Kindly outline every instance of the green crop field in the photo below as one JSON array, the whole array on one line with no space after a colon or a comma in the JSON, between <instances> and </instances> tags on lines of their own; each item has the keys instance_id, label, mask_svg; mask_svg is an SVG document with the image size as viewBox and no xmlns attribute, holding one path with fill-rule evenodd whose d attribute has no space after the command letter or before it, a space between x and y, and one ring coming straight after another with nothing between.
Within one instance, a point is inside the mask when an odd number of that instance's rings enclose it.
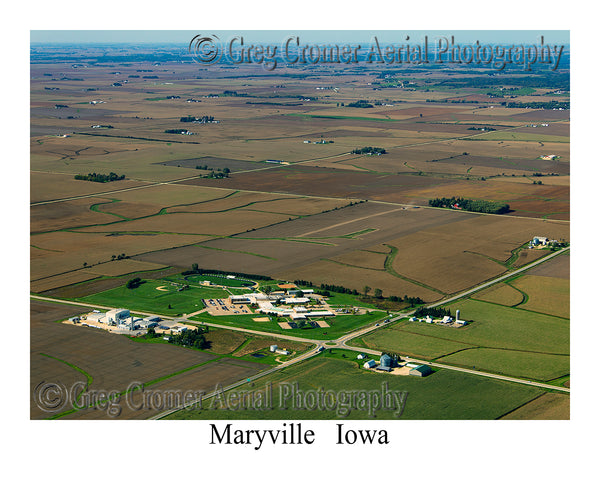
<instances>
[{"instance_id":1,"label":"green crop field","mask_svg":"<svg viewBox=\"0 0 600 480\"><path fill-rule=\"evenodd\" d=\"M230 294L221 288L201 287L193 286L186 290L178 291L179 286L173 286L171 282L156 280L147 280L137 288L132 289L122 286L105 291L80 298L78 300L89 303L111 307L120 307L129 309L173 316L200 310L205 306L201 300L207 298L225 298Z\"/></svg>"},{"instance_id":2,"label":"green crop field","mask_svg":"<svg viewBox=\"0 0 600 480\"><path fill-rule=\"evenodd\" d=\"M228 391L221 400L206 400L200 409L181 411L166 417L170 419L270 419L350 419L354 420L371 418L365 408L356 408L345 417L342 397L337 396L339 403L333 407L309 409L292 409L291 399L287 401L288 410L280 409L280 399L288 396L286 389L298 381L298 389L305 392L312 390L332 391L338 396L339 392L366 391L381 391L384 381L390 391L408 392L404 410L398 418L392 410L380 410L375 413L377 419L495 419L542 394L541 389L476 376L448 370L439 370L427 377L399 376L365 371L350 359L355 353L336 349L332 354L327 351L310 360L274 373L255 383L231 391L239 394L246 392L265 392L265 386L269 381L272 386L273 398L272 409L260 411L251 406L235 410L223 408Z\"/></svg>"},{"instance_id":3,"label":"green crop field","mask_svg":"<svg viewBox=\"0 0 600 480\"><path fill-rule=\"evenodd\" d=\"M479 369L487 371L500 373L511 376L546 381L554 379L568 374L570 370L570 355L551 355L498 349L474 348L447 355L436 359L441 362L466 367L471 367L476 364Z\"/></svg>"},{"instance_id":4,"label":"green crop field","mask_svg":"<svg viewBox=\"0 0 600 480\"><path fill-rule=\"evenodd\" d=\"M403 321L355 340L353 344L370 348L395 352L425 359L451 363L509 375L546 380L567 374L569 370L569 321L565 319L476 300L464 300L450 305L451 310L460 309L462 318L471 322L466 327L454 328L440 325Z\"/></svg>"}]
</instances>

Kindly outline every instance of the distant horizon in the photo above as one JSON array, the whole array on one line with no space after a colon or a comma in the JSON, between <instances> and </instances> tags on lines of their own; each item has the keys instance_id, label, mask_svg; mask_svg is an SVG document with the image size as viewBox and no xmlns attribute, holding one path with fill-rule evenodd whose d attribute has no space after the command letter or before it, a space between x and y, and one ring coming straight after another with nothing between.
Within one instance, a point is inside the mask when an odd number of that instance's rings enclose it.
<instances>
[{"instance_id":1,"label":"distant horizon","mask_svg":"<svg viewBox=\"0 0 600 480\"><path fill-rule=\"evenodd\" d=\"M538 43L543 35L545 43L570 45L570 30L411 30L303 30L299 29L277 30L210 30L178 30L174 31L155 30L30 30L30 45L64 45L68 44L87 45L133 44L148 45L157 44L187 45L196 34L216 35L222 42L235 35L241 35L250 42L280 42L291 35L297 35L304 41L313 43L324 42L359 42L368 41L375 35L381 42L396 43L405 42L408 35L410 43L422 41L426 36L431 40L441 37L455 36L457 42L472 42L504 44L513 44Z\"/></svg>"}]
</instances>

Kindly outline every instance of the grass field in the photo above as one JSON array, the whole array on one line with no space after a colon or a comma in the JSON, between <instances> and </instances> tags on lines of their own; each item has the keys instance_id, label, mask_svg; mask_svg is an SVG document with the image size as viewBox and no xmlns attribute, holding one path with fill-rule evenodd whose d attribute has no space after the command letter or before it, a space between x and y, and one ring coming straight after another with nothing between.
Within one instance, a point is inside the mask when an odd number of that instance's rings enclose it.
<instances>
[{"instance_id":1,"label":"grass field","mask_svg":"<svg viewBox=\"0 0 600 480\"><path fill-rule=\"evenodd\" d=\"M257 411L250 408L232 411L226 408L212 409L222 404L209 401L203 402L203 410L181 411L166 418L171 419L270 419L345 419L357 420L370 418L367 411L357 408L345 417L342 402L329 409L292 409L289 400L287 411L280 408L280 390L296 382L301 391L321 389L334 392L351 391L381 391L383 382L387 382L389 390L408 392L405 408L400 417L395 416L393 411L382 410L375 412L375 419L495 419L542 394L540 389L497 381L446 370L440 370L425 378L409 376L397 376L371 372L360 369L355 362L347 359L355 354L338 350L333 353L325 352L306 362L273 374L258 382L252 387L238 388L236 392L256 390L264 390L267 380L273 387L273 409ZM287 394L283 389L281 399Z\"/></svg>"},{"instance_id":2,"label":"grass field","mask_svg":"<svg viewBox=\"0 0 600 480\"><path fill-rule=\"evenodd\" d=\"M229 296L228 292L220 288L194 286L187 290L178 291L179 286L173 286L170 282L162 280L146 280L143 284L134 289L128 289L126 285L80 298L79 301L111 307L120 307L134 310L173 316L194 312L203 309L204 305L201 300L207 298L225 298Z\"/></svg>"},{"instance_id":3,"label":"grass field","mask_svg":"<svg viewBox=\"0 0 600 480\"><path fill-rule=\"evenodd\" d=\"M189 318L191 320L229 326L239 327L254 330L274 333L312 339L325 340L329 338L335 339L343 334L364 326L375 323L381 320L386 316L386 312L371 312L366 314L346 315L337 315L334 317L328 317L324 319L330 326L326 328L281 329L275 320L268 322L256 322L252 319L257 316L256 314L248 315L233 315L211 316L205 312Z\"/></svg>"}]
</instances>

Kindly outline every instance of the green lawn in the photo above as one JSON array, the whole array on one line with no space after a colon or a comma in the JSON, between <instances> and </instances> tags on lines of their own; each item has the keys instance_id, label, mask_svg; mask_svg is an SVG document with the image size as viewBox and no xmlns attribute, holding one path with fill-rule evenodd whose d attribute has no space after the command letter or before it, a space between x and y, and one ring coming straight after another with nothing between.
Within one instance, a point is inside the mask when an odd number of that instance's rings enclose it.
<instances>
[{"instance_id":1,"label":"green lawn","mask_svg":"<svg viewBox=\"0 0 600 480\"><path fill-rule=\"evenodd\" d=\"M344 334L360 327L380 321L386 316L385 312L374 312L370 314L358 315L339 315L335 317L325 317L324 320L331 326L327 328L282 329L278 326L277 321L273 320L270 322L255 322L252 318L265 316L260 314L241 315L212 316L207 313L202 313L189 319L194 320L255 330L313 339L325 340L329 338L334 339ZM285 321L284 317L278 321Z\"/></svg>"},{"instance_id":2,"label":"green lawn","mask_svg":"<svg viewBox=\"0 0 600 480\"><path fill-rule=\"evenodd\" d=\"M201 300L207 298L225 298L230 294L221 288L201 287L193 286L186 290L178 291L178 287L167 281L161 280L147 280L136 289L129 289L125 286L118 287L102 292L79 298L78 300L89 303L129 309L173 316L196 311L205 308ZM166 291L157 290L158 286ZM170 304L172 308L168 308Z\"/></svg>"},{"instance_id":3,"label":"green lawn","mask_svg":"<svg viewBox=\"0 0 600 480\"><path fill-rule=\"evenodd\" d=\"M255 285L255 282L251 280L234 278L235 279L229 279L224 276L203 274L201 275L192 275L186 276L184 280L193 284L198 284L202 282L207 280L211 282L216 285L236 287L244 287L251 286Z\"/></svg>"},{"instance_id":4,"label":"green lawn","mask_svg":"<svg viewBox=\"0 0 600 480\"><path fill-rule=\"evenodd\" d=\"M360 408L360 403L345 417L344 407L350 403L341 396L339 392L381 392L385 381L389 391L408 392L404 410L399 419L495 419L540 395L541 389L448 370L439 370L427 377L399 376L366 371L349 358L355 353L347 352L347 359L340 358L344 351L331 354L325 352L310 360L274 373L252 384L234 390L238 395L244 392L265 392L266 384L271 383L273 396L272 409L253 408L250 402L247 408L213 408L223 406L224 402L205 400L202 409L180 411L166 418L173 419L214 419L218 420L251 419L283 420L292 419L345 419L354 420L371 418L365 408ZM328 408L300 409L292 408L291 400L287 401L287 409L280 408L280 400L294 383L298 381L298 389L304 391L332 391L338 403L330 403ZM397 419L394 411L378 410L374 419Z\"/></svg>"}]
</instances>

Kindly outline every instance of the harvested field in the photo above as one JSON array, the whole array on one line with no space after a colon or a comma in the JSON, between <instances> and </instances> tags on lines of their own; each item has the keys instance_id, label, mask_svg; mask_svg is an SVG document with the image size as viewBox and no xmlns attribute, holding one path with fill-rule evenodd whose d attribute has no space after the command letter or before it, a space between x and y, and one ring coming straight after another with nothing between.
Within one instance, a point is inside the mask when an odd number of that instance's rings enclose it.
<instances>
[{"instance_id":1,"label":"harvested field","mask_svg":"<svg viewBox=\"0 0 600 480\"><path fill-rule=\"evenodd\" d=\"M570 279L570 254L566 253L558 256L528 271L529 275L553 277L557 278L566 279Z\"/></svg>"},{"instance_id":2,"label":"harvested field","mask_svg":"<svg viewBox=\"0 0 600 480\"><path fill-rule=\"evenodd\" d=\"M69 175L32 171L30 175L30 201L33 203L65 198L82 195L87 195L105 192L110 192L127 188L138 187L145 184L131 180L122 180L117 182L101 183L92 182L77 180L73 178L75 174Z\"/></svg>"},{"instance_id":3,"label":"harvested field","mask_svg":"<svg viewBox=\"0 0 600 480\"><path fill-rule=\"evenodd\" d=\"M91 266L104 262L110 262L112 256L121 254L134 255L165 248L169 248L198 242L200 237L192 235L169 235L163 234L141 235L108 235L96 233L54 232L36 235L32 238L35 254L31 259L31 279L36 280L69 271L82 268L84 262ZM161 263L159 259L156 263Z\"/></svg>"},{"instance_id":4,"label":"harvested field","mask_svg":"<svg viewBox=\"0 0 600 480\"><path fill-rule=\"evenodd\" d=\"M536 260L548 254L548 250L536 249L524 249L519 252L519 255L517 259L513 264L514 267L519 267Z\"/></svg>"},{"instance_id":5,"label":"harvested field","mask_svg":"<svg viewBox=\"0 0 600 480\"><path fill-rule=\"evenodd\" d=\"M135 343L123 336L110 334L99 330L86 328L75 328L55 321L76 314L84 313L90 309L51 304L45 302L31 301L31 384L36 385L43 381L50 382L61 382L70 389L72 376L58 376L66 371L62 368L53 377L44 377L50 371L54 372L54 368L46 366L50 363L54 366L58 361L67 362L86 372L91 378L90 388L107 391L112 390L123 391L134 381L146 382L214 358L209 354L166 345L148 345ZM31 409L31 418L45 418L51 415L42 411L32 402ZM107 413L101 412L105 419Z\"/></svg>"},{"instance_id":6,"label":"harvested field","mask_svg":"<svg viewBox=\"0 0 600 480\"><path fill-rule=\"evenodd\" d=\"M380 270L385 271L384 264L387 257L386 255L363 250L359 250L329 258L332 261L363 268Z\"/></svg>"},{"instance_id":7,"label":"harvested field","mask_svg":"<svg viewBox=\"0 0 600 480\"><path fill-rule=\"evenodd\" d=\"M39 205L30 207L30 232L33 234L37 233L87 225L102 224L110 223L118 220L115 216L93 211L89 208L93 205L102 202L111 201L100 197L93 197L91 198L85 198L52 204Z\"/></svg>"},{"instance_id":8,"label":"harvested field","mask_svg":"<svg viewBox=\"0 0 600 480\"><path fill-rule=\"evenodd\" d=\"M326 261L320 261L280 272L279 275L284 278L308 280L318 285L322 283L328 284L343 285L347 288L355 289L361 292L365 285L382 290L384 296L394 295L399 296L418 296L428 302L440 299L442 295L424 286L418 285L392 275L384 271L369 270L342 265Z\"/></svg>"},{"instance_id":9,"label":"harvested field","mask_svg":"<svg viewBox=\"0 0 600 480\"><path fill-rule=\"evenodd\" d=\"M241 171L253 170L257 169L264 168L264 165L260 163L249 161L243 161L227 158L222 158L210 156L205 156L203 157L171 160L166 162L159 162L160 165L164 165L196 169L196 167L207 167L207 169L221 170L224 168L229 168L233 173ZM207 173L208 172L202 169L197 169L199 174Z\"/></svg>"},{"instance_id":10,"label":"harvested field","mask_svg":"<svg viewBox=\"0 0 600 480\"><path fill-rule=\"evenodd\" d=\"M523 294L508 284L504 283L499 283L474 294L472 298L498 304L506 306L514 306L525 300Z\"/></svg>"},{"instance_id":11,"label":"harvested field","mask_svg":"<svg viewBox=\"0 0 600 480\"><path fill-rule=\"evenodd\" d=\"M119 276L137 272L144 272L154 270L162 269L167 267L167 265L140 261L129 259L124 259L116 261L93 266L88 271L94 274L109 276Z\"/></svg>"},{"instance_id":12,"label":"harvested field","mask_svg":"<svg viewBox=\"0 0 600 480\"><path fill-rule=\"evenodd\" d=\"M525 292L528 296L527 301L520 305L519 308L561 317L566 318L570 318L570 280L568 279L529 275L525 275L511 281L511 285Z\"/></svg>"},{"instance_id":13,"label":"harvested field","mask_svg":"<svg viewBox=\"0 0 600 480\"><path fill-rule=\"evenodd\" d=\"M215 236L230 235L266 226L288 220L288 216L280 214L236 210L223 213L172 213L112 224L108 227L98 226L85 228L80 231L93 233L134 232L170 233Z\"/></svg>"},{"instance_id":14,"label":"harvested field","mask_svg":"<svg viewBox=\"0 0 600 480\"><path fill-rule=\"evenodd\" d=\"M453 180L417 174L414 170L409 174L386 174L360 173L352 171L300 166L290 166L258 172L252 172L236 175L228 179L211 181L211 185L240 189L268 191L287 193L345 198L359 198L407 204L426 205L429 199L442 196L450 197L454 195L470 198L508 202L515 215L539 217L552 213L562 212L567 214L569 210L569 187L556 185L552 186L502 182L483 181ZM192 179L182 183L193 185L208 185L207 179ZM539 199L532 204L529 200L520 208L517 202L533 195Z\"/></svg>"},{"instance_id":15,"label":"harvested field","mask_svg":"<svg viewBox=\"0 0 600 480\"><path fill-rule=\"evenodd\" d=\"M217 389L251 376L264 369L265 365L229 358L217 358L208 363L170 377L152 384L144 389L144 393L151 396L154 391L159 398L167 392L196 392L200 395L204 393L212 393ZM126 401L121 401L122 411L116 419L143 419L151 417L167 409L157 401L156 405L149 402L149 407L138 410L133 410ZM72 414L64 418L71 419L106 419L106 413L101 410L84 410ZM138 405L143 401L140 394L132 393L128 398L133 406ZM170 345L163 346L172 349Z\"/></svg>"},{"instance_id":16,"label":"harvested field","mask_svg":"<svg viewBox=\"0 0 600 480\"><path fill-rule=\"evenodd\" d=\"M167 213L178 213L182 212L195 213L220 213L246 207L258 210L264 205L268 205L283 198L282 196L265 193L243 192L236 192L224 198L218 198L211 201L194 204L185 205L170 207L166 209Z\"/></svg>"},{"instance_id":17,"label":"harvested field","mask_svg":"<svg viewBox=\"0 0 600 480\"><path fill-rule=\"evenodd\" d=\"M547 392L542 395L501 417L500 420L570 420L570 396L562 394Z\"/></svg>"},{"instance_id":18,"label":"harvested field","mask_svg":"<svg viewBox=\"0 0 600 480\"><path fill-rule=\"evenodd\" d=\"M98 273L94 273L88 270L82 271L81 269L76 271L62 274L41 279L30 283L30 290L35 293L39 293L45 291L94 279L102 276Z\"/></svg>"}]
</instances>

